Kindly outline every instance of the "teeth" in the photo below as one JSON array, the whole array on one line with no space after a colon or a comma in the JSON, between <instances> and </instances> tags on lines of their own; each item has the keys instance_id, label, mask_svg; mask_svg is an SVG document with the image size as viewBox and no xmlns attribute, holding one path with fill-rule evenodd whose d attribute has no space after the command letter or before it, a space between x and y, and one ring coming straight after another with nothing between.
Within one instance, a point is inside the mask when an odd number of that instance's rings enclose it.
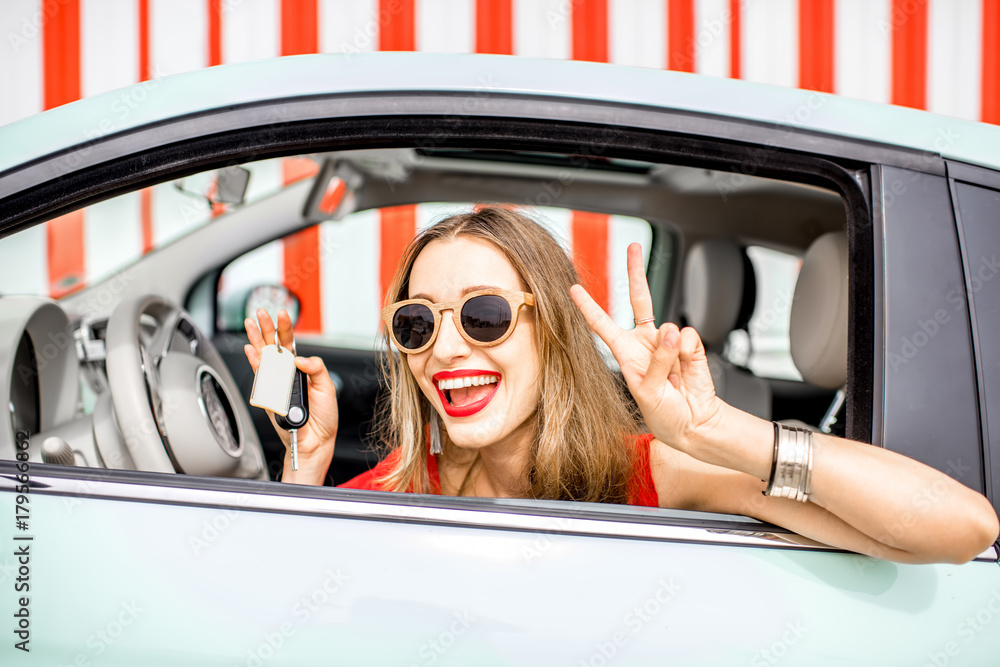
<instances>
[{"instance_id":1,"label":"teeth","mask_svg":"<svg viewBox=\"0 0 1000 667\"><path fill-rule=\"evenodd\" d=\"M447 379L438 381L438 388L443 391L448 390L466 387L477 386L495 383L499 380L495 375L480 375L478 376L471 376L459 378Z\"/></svg>"}]
</instances>

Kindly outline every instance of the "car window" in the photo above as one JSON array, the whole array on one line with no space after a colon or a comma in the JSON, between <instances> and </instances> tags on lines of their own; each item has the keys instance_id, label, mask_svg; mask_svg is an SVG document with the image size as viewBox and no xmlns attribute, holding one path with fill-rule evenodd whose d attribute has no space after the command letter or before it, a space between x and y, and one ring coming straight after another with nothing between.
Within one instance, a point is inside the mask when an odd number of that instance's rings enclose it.
<instances>
[{"instance_id":1,"label":"car window","mask_svg":"<svg viewBox=\"0 0 1000 667\"><path fill-rule=\"evenodd\" d=\"M418 231L450 215L470 211L474 203L424 203L415 205L360 211L347 215L341 220L330 220L256 248L229 263L222 272L217 293L217 328L222 331L241 331L248 307L262 305L275 315L281 304L267 298L268 291L260 287L284 287L296 297L298 304L297 340L357 350L372 350L377 341L384 288L406 242ZM551 232L572 255L585 285L621 326L632 326L624 251L631 242L641 243L648 264L653 229L648 221L630 216L596 214L555 207L533 207L524 209ZM304 259L295 255L294 247L304 239L315 239L318 254Z\"/></svg>"},{"instance_id":2,"label":"car window","mask_svg":"<svg viewBox=\"0 0 1000 667\"><path fill-rule=\"evenodd\" d=\"M1000 227L1000 191L957 182L958 205L964 238L968 283L964 286L956 286L946 297L949 304L947 311L961 311L968 300L973 307L981 364L980 392L985 392L986 401L979 399L985 410L984 428L992 458L992 487L994 494L1000 486L1000 471L997 464L1000 457L1000 407L995 397L1000 395L1000 345L996 333L1000 328Z\"/></svg>"},{"instance_id":3,"label":"car window","mask_svg":"<svg viewBox=\"0 0 1000 667\"><path fill-rule=\"evenodd\" d=\"M232 208L229 204L210 202L217 194L219 170L211 170L121 195L72 212L20 233L0 239L0 264L6 268L0 277L0 295L16 294L42 296L60 299L126 269L147 254L191 233ZM248 205L271 195L299 179L316 173L318 166L307 158L283 159L264 160L243 165L250 173L243 205Z\"/></svg>"},{"instance_id":4,"label":"car window","mask_svg":"<svg viewBox=\"0 0 1000 667\"><path fill-rule=\"evenodd\" d=\"M751 246L745 249L754 269L756 285L756 297L753 311L746 329L734 330L728 339L727 356L732 362L749 368L755 375L763 377L797 380L803 379L792 359L790 349L790 330L791 308L795 285L802 262L799 256L760 246Z\"/></svg>"}]
</instances>

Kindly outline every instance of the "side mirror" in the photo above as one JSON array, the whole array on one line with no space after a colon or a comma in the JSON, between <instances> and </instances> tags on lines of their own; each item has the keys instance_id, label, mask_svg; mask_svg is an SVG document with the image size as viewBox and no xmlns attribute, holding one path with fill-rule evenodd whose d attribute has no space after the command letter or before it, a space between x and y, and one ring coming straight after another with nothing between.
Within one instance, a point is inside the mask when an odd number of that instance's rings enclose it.
<instances>
[{"instance_id":1,"label":"side mirror","mask_svg":"<svg viewBox=\"0 0 1000 667\"><path fill-rule=\"evenodd\" d=\"M256 320L256 312L258 308L264 308L271 317L273 322L277 323L277 316L280 309L285 309L289 314L293 327L297 321L300 310L300 301L292 292L282 285L258 285L248 292L244 302L244 317Z\"/></svg>"}]
</instances>

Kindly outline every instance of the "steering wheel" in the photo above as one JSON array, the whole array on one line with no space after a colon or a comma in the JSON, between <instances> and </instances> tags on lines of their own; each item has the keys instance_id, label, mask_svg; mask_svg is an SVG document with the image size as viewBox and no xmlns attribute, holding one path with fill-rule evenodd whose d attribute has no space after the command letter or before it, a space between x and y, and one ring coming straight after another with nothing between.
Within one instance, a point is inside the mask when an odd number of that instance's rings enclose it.
<instances>
[{"instance_id":1,"label":"steering wheel","mask_svg":"<svg viewBox=\"0 0 1000 667\"><path fill-rule=\"evenodd\" d=\"M198 329L190 315L182 308L156 295L143 295L126 299L115 308L109 320L106 335L106 367L112 403L125 444L138 470L199 475L268 479L264 455L248 409L234 380L211 340Z\"/></svg>"}]
</instances>

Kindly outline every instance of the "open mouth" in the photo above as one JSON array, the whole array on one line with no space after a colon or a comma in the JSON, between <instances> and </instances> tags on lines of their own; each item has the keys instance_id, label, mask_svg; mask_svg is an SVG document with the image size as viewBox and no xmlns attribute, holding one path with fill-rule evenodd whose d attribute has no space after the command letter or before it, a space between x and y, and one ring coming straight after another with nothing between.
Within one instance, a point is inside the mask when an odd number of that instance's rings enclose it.
<instances>
[{"instance_id":1,"label":"open mouth","mask_svg":"<svg viewBox=\"0 0 1000 667\"><path fill-rule=\"evenodd\" d=\"M442 406L447 414L454 417L468 416L484 409L497 391L500 381L499 375L491 373L481 373L458 376L435 378L435 385L442 399Z\"/></svg>"}]
</instances>

